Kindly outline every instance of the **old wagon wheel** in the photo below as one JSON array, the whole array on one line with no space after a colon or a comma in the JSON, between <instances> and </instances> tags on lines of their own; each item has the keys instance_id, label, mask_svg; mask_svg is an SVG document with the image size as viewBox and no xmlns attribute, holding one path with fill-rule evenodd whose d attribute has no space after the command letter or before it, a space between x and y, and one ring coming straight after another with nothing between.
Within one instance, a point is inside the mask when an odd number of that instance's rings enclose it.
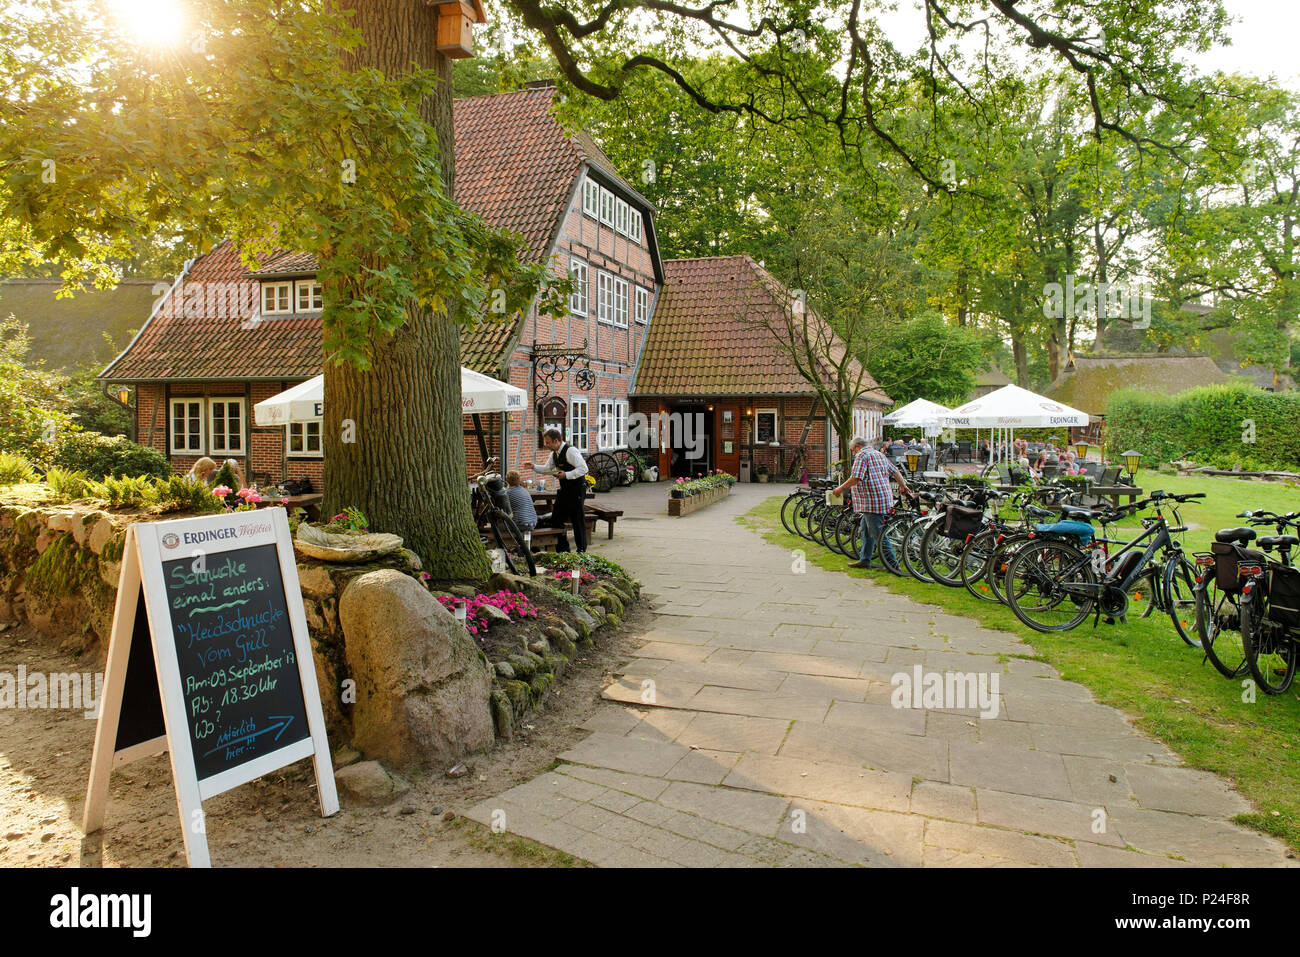
<instances>
[{"instance_id":1,"label":"old wagon wheel","mask_svg":"<svg viewBox=\"0 0 1300 957\"><path fill-rule=\"evenodd\" d=\"M639 479L642 465L635 453L628 449L621 449L614 452L613 455L618 464L621 471L619 485L634 485Z\"/></svg>"},{"instance_id":2,"label":"old wagon wheel","mask_svg":"<svg viewBox=\"0 0 1300 957\"><path fill-rule=\"evenodd\" d=\"M587 461L589 473L596 478L596 491L609 491L620 483L620 475L625 478L625 474L613 454L604 451L592 454Z\"/></svg>"}]
</instances>

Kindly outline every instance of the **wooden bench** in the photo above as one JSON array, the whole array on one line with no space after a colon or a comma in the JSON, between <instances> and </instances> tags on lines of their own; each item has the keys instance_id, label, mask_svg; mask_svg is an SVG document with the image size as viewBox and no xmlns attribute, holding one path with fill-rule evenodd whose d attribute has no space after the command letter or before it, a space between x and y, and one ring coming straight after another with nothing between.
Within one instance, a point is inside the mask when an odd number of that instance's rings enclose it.
<instances>
[{"instance_id":1,"label":"wooden bench","mask_svg":"<svg viewBox=\"0 0 1300 957\"><path fill-rule=\"evenodd\" d=\"M612 541L615 521L624 514L623 510L613 509L595 505L586 505L585 509L589 525L594 530L594 520L607 522L608 533L607 538Z\"/></svg>"},{"instance_id":2,"label":"wooden bench","mask_svg":"<svg viewBox=\"0 0 1300 957\"><path fill-rule=\"evenodd\" d=\"M532 530L530 540L533 549L543 551L554 551L562 536L568 536L571 527L567 524L562 528L547 526L540 526ZM597 516L589 511L586 516L586 521L588 541L594 538ZM490 538L491 533L489 528L483 532Z\"/></svg>"}]
</instances>

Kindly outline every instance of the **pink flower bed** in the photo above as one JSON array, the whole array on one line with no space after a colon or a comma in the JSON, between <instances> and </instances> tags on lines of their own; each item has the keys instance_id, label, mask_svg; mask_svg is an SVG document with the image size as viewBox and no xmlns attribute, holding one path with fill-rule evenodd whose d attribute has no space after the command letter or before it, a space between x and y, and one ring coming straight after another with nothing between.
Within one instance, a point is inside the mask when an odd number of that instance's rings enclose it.
<instances>
[{"instance_id":1,"label":"pink flower bed","mask_svg":"<svg viewBox=\"0 0 1300 957\"><path fill-rule=\"evenodd\" d=\"M447 596L438 596L438 601L449 611L454 613L456 603L463 600L466 605L466 627L481 643L486 637L489 625L488 618L479 610L486 605L491 605L506 613L511 619L536 618L538 613L524 594L504 590L491 594L480 594L468 599L458 599ZM422 578L428 574L423 572Z\"/></svg>"}]
</instances>

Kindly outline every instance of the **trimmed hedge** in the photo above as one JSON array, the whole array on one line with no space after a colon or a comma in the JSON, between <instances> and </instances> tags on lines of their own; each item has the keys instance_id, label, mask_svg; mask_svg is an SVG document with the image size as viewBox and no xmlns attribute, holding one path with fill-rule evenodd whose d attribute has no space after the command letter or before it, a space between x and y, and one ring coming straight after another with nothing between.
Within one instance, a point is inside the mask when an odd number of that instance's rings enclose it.
<instances>
[{"instance_id":1,"label":"trimmed hedge","mask_svg":"<svg viewBox=\"0 0 1300 957\"><path fill-rule=\"evenodd\" d=\"M59 441L50 459L50 465L70 472L77 471L83 472L94 481L110 476L115 478L148 476L162 479L172 475L172 470L166 456L159 450L134 443L122 437L110 437L91 432L70 434Z\"/></svg>"},{"instance_id":2,"label":"trimmed hedge","mask_svg":"<svg viewBox=\"0 0 1300 957\"><path fill-rule=\"evenodd\" d=\"M1296 470L1300 465L1300 393L1277 393L1236 385L1216 385L1193 388L1171 396L1128 391L1113 394L1106 420L1107 452L1112 461L1117 461L1120 453L1131 448L1143 453L1144 465L1189 458L1203 465L1224 468L1241 465L1244 470Z\"/></svg>"}]
</instances>

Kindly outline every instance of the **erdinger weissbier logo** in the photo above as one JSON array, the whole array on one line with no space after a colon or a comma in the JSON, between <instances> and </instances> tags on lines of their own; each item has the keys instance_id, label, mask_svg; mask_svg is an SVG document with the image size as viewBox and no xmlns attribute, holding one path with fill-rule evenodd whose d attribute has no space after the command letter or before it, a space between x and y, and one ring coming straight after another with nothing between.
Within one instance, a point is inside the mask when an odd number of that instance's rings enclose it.
<instances>
[{"instance_id":1,"label":"erdinger weissbier logo","mask_svg":"<svg viewBox=\"0 0 1300 957\"><path fill-rule=\"evenodd\" d=\"M161 542L164 548L170 549L174 549L180 545L180 537L174 533L169 532L163 535L161 539Z\"/></svg>"}]
</instances>

